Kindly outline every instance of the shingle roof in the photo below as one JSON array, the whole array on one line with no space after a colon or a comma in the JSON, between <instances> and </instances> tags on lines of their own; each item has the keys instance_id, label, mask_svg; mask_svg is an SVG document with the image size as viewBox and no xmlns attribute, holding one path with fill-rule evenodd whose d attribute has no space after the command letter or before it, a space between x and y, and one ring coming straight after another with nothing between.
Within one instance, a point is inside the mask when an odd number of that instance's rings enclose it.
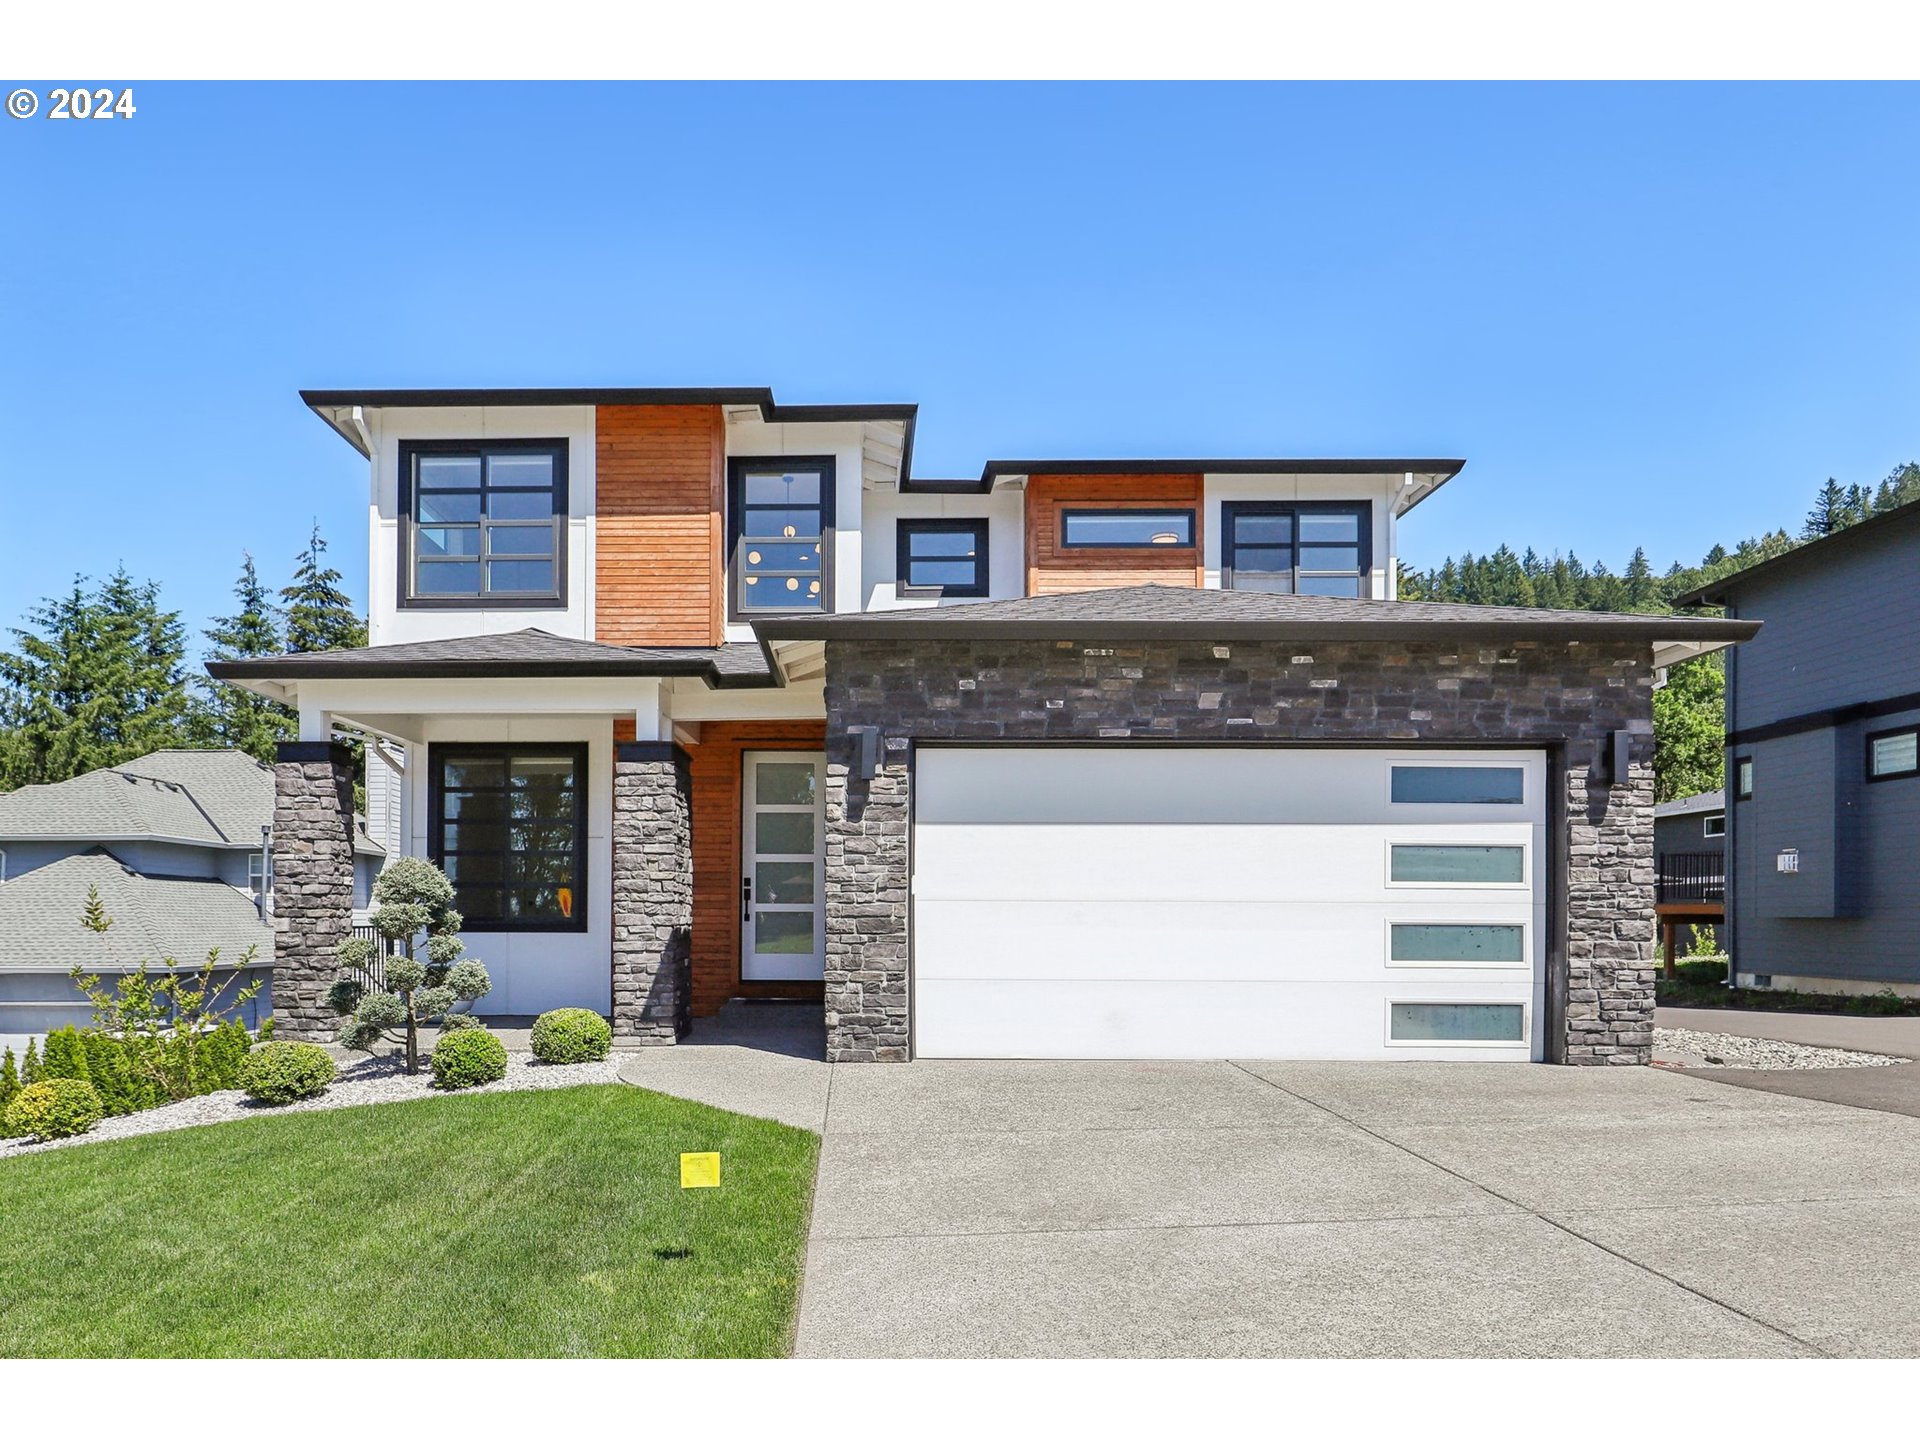
<instances>
[{"instance_id":1,"label":"shingle roof","mask_svg":"<svg viewBox=\"0 0 1920 1440\"><path fill-rule=\"evenodd\" d=\"M697 676L716 686L772 685L774 678L761 646L749 642L710 647L628 647L556 635L533 627L503 634L467 636L362 648L209 663L207 672L218 679L296 680L429 676L460 678L503 676Z\"/></svg>"},{"instance_id":2,"label":"shingle roof","mask_svg":"<svg viewBox=\"0 0 1920 1440\"><path fill-rule=\"evenodd\" d=\"M66 973L76 965L104 973L124 972L144 962L150 970L160 970L163 957L172 957L183 969L203 963L209 950L219 947L223 959L238 964L249 946L259 946L254 963L272 963L272 929L261 921L249 896L218 880L142 875L125 866L108 851L97 849L50 863L0 885L0 972ZM105 935L97 935L80 924L90 885L96 888L112 924Z\"/></svg>"},{"instance_id":3,"label":"shingle roof","mask_svg":"<svg viewBox=\"0 0 1920 1440\"><path fill-rule=\"evenodd\" d=\"M1081 634L1123 638L1169 638L1182 635L1252 638L1315 637L1328 639L1445 638L1560 638L1737 641L1758 633L1756 623L1693 617L1635 615L1441 603L1295 596L1243 591L1144 585L942 607L773 619L756 622L756 631L765 639L927 639L1064 638Z\"/></svg>"},{"instance_id":4,"label":"shingle roof","mask_svg":"<svg viewBox=\"0 0 1920 1440\"><path fill-rule=\"evenodd\" d=\"M1724 790L1716 790L1659 804L1655 808L1656 819L1715 812L1725 809Z\"/></svg>"},{"instance_id":5,"label":"shingle roof","mask_svg":"<svg viewBox=\"0 0 1920 1440\"><path fill-rule=\"evenodd\" d=\"M273 770L240 751L171 749L53 784L27 786L0 796L0 840L30 838L69 841L159 840L224 849L257 849L262 827L271 823L274 803ZM357 830L355 850L365 854L384 854L382 847Z\"/></svg>"}]
</instances>

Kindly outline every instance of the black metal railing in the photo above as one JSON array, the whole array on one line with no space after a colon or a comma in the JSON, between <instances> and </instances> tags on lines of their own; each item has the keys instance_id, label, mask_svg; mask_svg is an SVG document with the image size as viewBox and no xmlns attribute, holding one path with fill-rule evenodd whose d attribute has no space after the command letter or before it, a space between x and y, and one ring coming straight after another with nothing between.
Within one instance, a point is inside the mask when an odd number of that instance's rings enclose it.
<instances>
[{"instance_id":1,"label":"black metal railing","mask_svg":"<svg viewBox=\"0 0 1920 1440\"><path fill-rule=\"evenodd\" d=\"M370 991L384 988L384 971L386 959L396 950L396 943L385 939L373 925L353 925L352 938L370 940L375 946L375 956L371 964L371 975L363 977Z\"/></svg>"},{"instance_id":2,"label":"black metal railing","mask_svg":"<svg viewBox=\"0 0 1920 1440\"><path fill-rule=\"evenodd\" d=\"M1657 857L1656 880L1656 902L1660 904L1725 904L1725 858L1723 852L1672 852Z\"/></svg>"}]
</instances>

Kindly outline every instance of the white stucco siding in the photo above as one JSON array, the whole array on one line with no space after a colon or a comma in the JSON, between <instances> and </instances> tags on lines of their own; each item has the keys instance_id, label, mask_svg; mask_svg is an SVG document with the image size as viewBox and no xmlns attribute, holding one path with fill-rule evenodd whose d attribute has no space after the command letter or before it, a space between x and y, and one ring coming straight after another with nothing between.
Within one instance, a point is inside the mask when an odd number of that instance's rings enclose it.
<instances>
[{"instance_id":1,"label":"white stucco siding","mask_svg":"<svg viewBox=\"0 0 1920 1440\"><path fill-rule=\"evenodd\" d=\"M594 619L595 409L591 406L547 406L543 407L387 408L369 412L368 423L375 442L369 506L370 640L376 645L513 631L532 627L563 635L592 639ZM400 445L407 440L563 439L568 445L568 509L565 605L532 609L402 609L398 601Z\"/></svg>"},{"instance_id":2,"label":"white stucco siding","mask_svg":"<svg viewBox=\"0 0 1920 1440\"><path fill-rule=\"evenodd\" d=\"M1024 594L1025 576L1023 519L1024 491L1008 489L989 494L902 494L896 491L871 491L866 494L863 533L862 601L867 610L921 608L968 603L965 599L897 595L897 522L902 519L987 518L989 600L1016 599Z\"/></svg>"},{"instance_id":3,"label":"white stucco siding","mask_svg":"<svg viewBox=\"0 0 1920 1440\"><path fill-rule=\"evenodd\" d=\"M1207 588L1220 588L1223 549L1222 502L1235 501L1289 502L1293 501L1368 502L1372 510L1371 559L1368 598L1396 599L1397 545L1393 500L1403 484L1403 476L1291 475L1236 475L1208 474L1203 477L1203 559Z\"/></svg>"}]
</instances>

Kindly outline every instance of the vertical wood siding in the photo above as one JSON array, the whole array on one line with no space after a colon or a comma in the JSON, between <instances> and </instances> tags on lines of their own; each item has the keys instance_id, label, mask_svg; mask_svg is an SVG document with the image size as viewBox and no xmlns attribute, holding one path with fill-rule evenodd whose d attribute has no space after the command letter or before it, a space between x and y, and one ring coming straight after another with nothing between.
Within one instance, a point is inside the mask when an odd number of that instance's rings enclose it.
<instances>
[{"instance_id":1,"label":"vertical wood siding","mask_svg":"<svg viewBox=\"0 0 1920 1440\"><path fill-rule=\"evenodd\" d=\"M595 638L607 644L716 646L723 640L721 554L724 541L724 422L718 406L600 406L596 412L596 539Z\"/></svg>"},{"instance_id":2,"label":"vertical wood siding","mask_svg":"<svg viewBox=\"0 0 1920 1440\"><path fill-rule=\"evenodd\" d=\"M1203 547L1202 476L1193 475L1052 475L1032 477L1026 493L1026 592L1029 596L1091 589L1148 584L1198 588L1204 584ZM1065 549L1059 545L1059 514L1062 507L1148 508L1173 505L1194 510L1194 545L1189 547L1090 549Z\"/></svg>"}]
</instances>

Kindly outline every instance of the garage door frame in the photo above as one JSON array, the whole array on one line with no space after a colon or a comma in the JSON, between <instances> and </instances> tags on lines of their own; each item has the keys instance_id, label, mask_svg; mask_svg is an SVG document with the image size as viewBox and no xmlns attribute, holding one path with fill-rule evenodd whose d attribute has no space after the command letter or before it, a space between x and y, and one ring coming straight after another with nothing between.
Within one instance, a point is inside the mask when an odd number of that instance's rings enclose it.
<instances>
[{"instance_id":1,"label":"garage door frame","mask_svg":"<svg viewBox=\"0 0 1920 1440\"><path fill-rule=\"evenodd\" d=\"M916 908L911 895L912 878L917 872L918 757L922 749L1005 750L1118 750L1457 751L1536 751L1545 754L1546 786L1541 817L1546 841L1539 862L1547 866L1544 998L1535 1026L1543 1026L1541 1063L1554 1064L1565 1062L1568 910L1566 759L1566 738L1446 739L1431 737L1413 738L1300 740L1258 738L1250 740L1157 738L912 738L906 758L908 785L906 835L909 896L906 911L908 1026L908 1057L918 1059L919 1005Z\"/></svg>"}]
</instances>

